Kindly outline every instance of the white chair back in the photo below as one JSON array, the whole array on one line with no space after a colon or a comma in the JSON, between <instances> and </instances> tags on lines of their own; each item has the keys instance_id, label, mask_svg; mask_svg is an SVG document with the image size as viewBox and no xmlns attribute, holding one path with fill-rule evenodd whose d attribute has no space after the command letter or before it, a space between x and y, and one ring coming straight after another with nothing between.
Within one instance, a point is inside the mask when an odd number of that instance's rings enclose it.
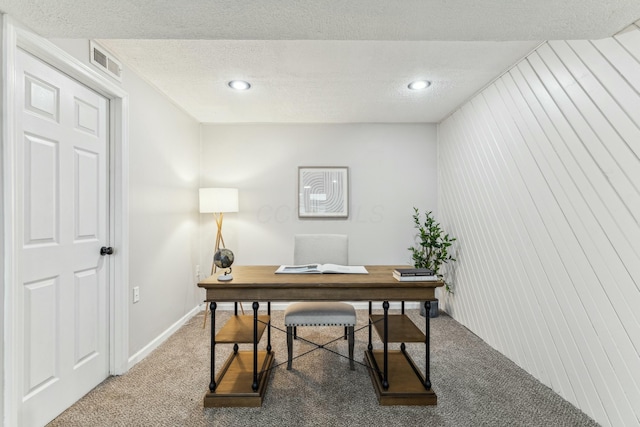
<instances>
[{"instance_id":1,"label":"white chair back","mask_svg":"<svg viewBox=\"0 0 640 427\"><path fill-rule=\"evenodd\" d=\"M294 236L294 264L297 265L312 264L310 263L348 265L348 236L339 234L298 234Z\"/></svg>"}]
</instances>

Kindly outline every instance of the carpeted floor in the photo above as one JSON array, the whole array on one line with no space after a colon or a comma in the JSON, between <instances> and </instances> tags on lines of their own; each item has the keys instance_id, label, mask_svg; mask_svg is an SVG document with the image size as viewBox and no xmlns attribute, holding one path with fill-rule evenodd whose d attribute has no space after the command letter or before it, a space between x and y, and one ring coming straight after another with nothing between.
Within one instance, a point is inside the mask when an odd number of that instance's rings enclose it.
<instances>
[{"instance_id":1,"label":"carpeted floor","mask_svg":"<svg viewBox=\"0 0 640 427\"><path fill-rule=\"evenodd\" d=\"M565 426L598 426L595 422L486 344L447 315L442 313L431 321L432 351L432 386L438 397L438 405L430 407L398 406L379 406L366 368L360 363L350 372L347 359L326 351L315 351L293 361L293 371L286 371L286 335L278 330L273 330L272 343L276 364L282 364L273 370L263 406L259 408L203 408L203 397L209 383L209 329L202 329L202 316L195 317L148 357L122 376L109 378L49 424L49 426L234 426L258 425L263 426ZM342 332L340 327L328 328L300 328L299 334L317 342L328 341ZM362 362L368 335L365 328L356 333L356 361ZM424 369L424 344L407 344L407 349L418 366ZM232 345L218 345L215 366L220 367L232 350ZM274 311L271 317L273 326L283 330L283 311ZM408 310L409 315L423 330L425 322L417 310ZM329 346L343 354L347 353L347 341L339 340ZM302 353L312 347L296 340L294 353ZM221 326L232 313L219 311L216 325ZM358 310L358 319L362 327L366 324L367 312ZM381 348L380 342L374 339L374 348Z\"/></svg>"}]
</instances>

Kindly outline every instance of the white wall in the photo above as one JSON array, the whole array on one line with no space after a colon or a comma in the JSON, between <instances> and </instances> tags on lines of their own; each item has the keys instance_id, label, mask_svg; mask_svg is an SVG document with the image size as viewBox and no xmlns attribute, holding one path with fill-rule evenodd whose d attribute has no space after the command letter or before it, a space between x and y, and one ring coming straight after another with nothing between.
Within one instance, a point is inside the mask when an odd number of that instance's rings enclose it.
<instances>
[{"instance_id":1,"label":"white wall","mask_svg":"<svg viewBox=\"0 0 640 427\"><path fill-rule=\"evenodd\" d=\"M195 267L199 260L197 190L198 186L199 124L125 66L123 73L122 86L129 95L130 108L129 123L129 236L130 240L129 287L139 286L141 300L134 305L130 298L129 317L129 354L134 356L202 302L202 296L196 286ZM88 40L51 40L82 61L88 64L89 46Z\"/></svg>"},{"instance_id":2,"label":"white wall","mask_svg":"<svg viewBox=\"0 0 640 427\"><path fill-rule=\"evenodd\" d=\"M619 426L640 425L640 129L640 29L636 27L613 38L595 41L547 42L439 125L439 203L441 220L459 240L453 296L446 298L446 308L456 319L601 424Z\"/></svg>"},{"instance_id":3,"label":"white wall","mask_svg":"<svg viewBox=\"0 0 640 427\"><path fill-rule=\"evenodd\" d=\"M3 311L0 315L0 407L0 425L4 425L4 408L5 404L4 397L4 392L5 388L4 381L4 373L5 369L4 362L4 327L4 305L5 275L4 256L0 256L0 307L3 307ZM3 14L0 14L0 70L4 70L3 59L3 32ZM4 212L4 196L3 192L4 186L4 174L0 172L0 212ZM2 251L5 251L5 224L3 219L0 223L0 238L2 242ZM4 129L4 112L3 110L4 102L0 102L0 115L3 119L0 122L0 135L3 135ZM3 150L0 150L0 162L3 166L2 170L4 171L4 159ZM0 84L0 101L3 97L3 85ZM3 141L5 139L0 137Z\"/></svg>"},{"instance_id":4,"label":"white wall","mask_svg":"<svg viewBox=\"0 0 640 427\"><path fill-rule=\"evenodd\" d=\"M351 264L404 264L410 262L409 246L413 244L414 231L412 225L413 208L436 210L437 184L436 157L436 125L420 124L349 124L300 125L257 124L253 125L204 125L202 130L201 183L203 187L239 187L240 213L225 215L223 231L226 246L234 251L237 265L291 263L293 259L292 237L297 233L343 233L349 236L349 260ZM348 219L299 219L297 215L297 175L299 166L348 166L350 183L350 214ZM213 218L208 214L202 214L202 267L207 273L211 266L215 229Z\"/></svg>"},{"instance_id":5,"label":"white wall","mask_svg":"<svg viewBox=\"0 0 640 427\"><path fill-rule=\"evenodd\" d=\"M130 97L131 132L130 137L130 287L140 286L140 302L130 306L130 352L132 355L203 301L196 288L195 266L199 260L197 191L199 174L198 168L199 127L193 119L183 113L152 88L132 74L128 80L122 82Z\"/></svg>"}]
</instances>

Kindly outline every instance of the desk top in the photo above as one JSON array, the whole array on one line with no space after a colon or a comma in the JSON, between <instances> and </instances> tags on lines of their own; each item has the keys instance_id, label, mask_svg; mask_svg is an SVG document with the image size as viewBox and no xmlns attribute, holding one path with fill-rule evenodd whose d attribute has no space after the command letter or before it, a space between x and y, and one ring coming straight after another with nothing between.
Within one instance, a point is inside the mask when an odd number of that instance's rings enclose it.
<instances>
[{"instance_id":1,"label":"desk top","mask_svg":"<svg viewBox=\"0 0 640 427\"><path fill-rule=\"evenodd\" d=\"M378 266L365 266L369 274L274 274L278 266L238 266L232 268L233 280L229 282L219 282L216 275L207 278L198 283L198 287L205 288L207 301L223 302L228 301L412 301L435 300L435 288L445 285L442 281L418 282L399 282L392 275L394 268L407 268L407 266Z\"/></svg>"}]
</instances>

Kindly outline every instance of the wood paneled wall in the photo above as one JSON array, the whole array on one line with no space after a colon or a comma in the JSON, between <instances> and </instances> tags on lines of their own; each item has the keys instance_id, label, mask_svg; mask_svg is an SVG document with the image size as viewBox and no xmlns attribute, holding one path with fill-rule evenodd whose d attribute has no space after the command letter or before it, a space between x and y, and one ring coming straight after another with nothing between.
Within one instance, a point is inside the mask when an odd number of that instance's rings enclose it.
<instances>
[{"instance_id":1,"label":"wood paneled wall","mask_svg":"<svg viewBox=\"0 0 640 427\"><path fill-rule=\"evenodd\" d=\"M447 230L457 237L457 262L450 274L455 294L443 297L444 308L457 320L602 425L627 426L640 424L640 21L614 37L595 41L554 41L543 44L439 125L439 218Z\"/></svg>"}]
</instances>

